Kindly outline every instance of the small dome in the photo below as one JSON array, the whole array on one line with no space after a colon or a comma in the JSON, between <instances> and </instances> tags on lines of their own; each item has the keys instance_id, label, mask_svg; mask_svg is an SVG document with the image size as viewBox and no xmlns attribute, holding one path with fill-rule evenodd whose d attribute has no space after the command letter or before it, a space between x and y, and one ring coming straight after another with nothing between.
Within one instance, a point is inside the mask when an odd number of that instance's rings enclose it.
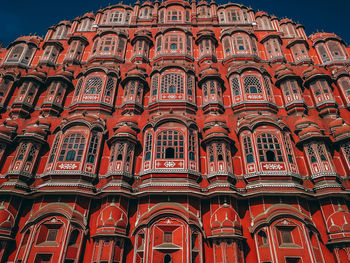
<instances>
[{"instance_id":1,"label":"small dome","mask_svg":"<svg viewBox=\"0 0 350 263\"><path fill-rule=\"evenodd\" d=\"M317 128L313 126L309 126L301 131L298 135L301 140L303 140L314 137L318 137L323 136L320 130Z\"/></svg>"},{"instance_id":2,"label":"small dome","mask_svg":"<svg viewBox=\"0 0 350 263\"><path fill-rule=\"evenodd\" d=\"M350 138L350 126L344 123L342 126L335 128L333 135L336 142L337 141L343 140L349 138Z\"/></svg>"},{"instance_id":3,"label":"small dome","mask_svg":"<svg viewBox=\"0 0 350 263\"><path fill-rule=\"evenodd\" d=\"M296 132L299 132L306 128L310 126L312 126L319 129L319 127L317 123L316 123L311 119L307 117L303 117L294 122Z\"/></svg>"},{"instance_id":4,"label":"small dome","mask_svg":"<svg viewBox=\"0 0 350 263\"><path fill-rule=\"evenodd\" d=\"M85 13L82 17L83 18L90 18L94 19L95 18L95 14L92 12L87 12L89 13Z\"/></svg>"},{"instance_id":5,"label":"small dome","mask_svg":"<svg viewBox=\"0 0 350 263\"><path fill-rule=\"evenodd\" d=\"M6 209L3 206L2 210L0 207L0 228L8 230L12 230L12 228L14 225L14 218L12 214Z\"/></svg>"},{"instance_id":6,"label":"small dome","mask_svg":"<svg viewBox=\"0 0 350 263\"><path fill-rule=\"evenodd\" d=\"M303 79L304 77L305 82L308 82L315 78L315 77L320 76L327 78L329 78L331 77L320 70L322 69L317 68L314 66L309 66L308 68L304 70L302 74L303 74Z\"/></svg>"},{"instance_id":7,"label":"small dome","mask_svg":"<svg viewBox=\"0 0 350 263\"><path fill-rule=\"evenodd\" d=\"M221 135L219 134L227 136L228 134L227 130L220 126L215 126L211 128L206 131L205 132L205 137L209 137L208 136L216 134L217 135Z\"/></svg>"},{"instance_id":8,"label":"small dome","mask_svg":"<svg viewBox=\"0 0 350 263\"><path fill-rule=\"evenodd\" d=\"M68 71L61 69L63 70L58 71L55 76L61 76L70 80L72 80L74 77L74 75L72 71Z\"/></svg>"},{"instance_id":9,"label":"small dome","mask_svg":"<svg viewBox=\"0 0 350 263\"><path fill-rule=\"evenodd\" d=\"M259 11L255 14L255 18L263 16L270 16L264 11Z\"/></svg>"},{"instance_id":10,"label":"small dome","mask_svg":"<svg viewBox=\"0 0 350 263\"><path fill-rule=\"evenodd\" d=\"M201 79L207 78L209 77L220 78L220 75L218 69L215 67L209 66L209 67L202 69L200 74L199 75Z\"/></svg>"},{"instance_id":11,"label":"small dome","mask_svg":"<svg viewBox=\"0 0 350 263\"><path fill-rule=\"evenodd\" d=\"M333 233L340 232L350 232L350 213L348 213L343 211L339 211L331 215L327 221L327 225L329 232Z\"/></svg>"},{"instance_id":12,"label":"small dome","mask_svg":"<svg viewBox=\"0 0 350 263\"><path fill-rule=\"evenodd\" d=\"M145 77L146 70L142 67L135 67L130 70L130 71L126 73L126 77L137 76L144 79Z\"/></svg>"},{"instance_id":13,"label":"small dome","mask_svg":"<svg viewBox=\"0 0 350 263\"><path fill-rule=\"evenodd\" d=\"M223 205L223 206L216 210L212 216L211 217L210 223L211 227L212 235L225 235L229 234L238 235L242 235L241 224L240 219L237 213L231 206L227 205Z\"/></svg>"},{"instance_id":14,"label":"small dome","mask_svg":"<svg viewBox=\"0 0 350 263\"><path fill-rule=\"evenodd\" d=\"M226 121L224 117L225 116L219 115L211 115L207 117L206 118L204 122L204 126L207 127L205 126L210 126L216 123L224 123L226 126Z\"/></svg>"},{"instance_id":15,"label":"small dome","mask_svg":"<svg viewBox=\"0 0 350 263\"><path fill-rule=\"evenodd\" d=\"M125 234L128 222L128 220L125 212L119 207L116 204L112 203L101 211L98 217L97 222L97 232L103 232L104 234L108 234L108 233L112 234L119 233L123 233Z\"/></svg>"},{"instance_id":16,"label":"small dome","mask_svg":"<svg viewBox=\"0 0 350 263\"><path fill-rule=\"evenodd\" d=\"M37 126L32 126L28 127L25 131L25 134L37 134L42 136L46 136L47 132L41 128Z\"/></svg>"},{"instance_id":17,"label":"small dome","mask_svg":"<svg viewBox=\"0 0 350 263\"><path fill-rule=\"evenodd\" d=\"M134 130L130 127L126 125L124 125L122 126L116 130L115 134L118 136L118 135L125 134L129 134L135 137L136 137L137 134L135 130Z\"/></svg>"},{"instance_id":18,"label":"small dome","mask_svg":"<svg viewBox=\"0 0 350 263\"><path fill-rule=\"evenodd\" d=\"M279 80L280 80L288 76L296 76L292 69L289 66L283 65L279 66L275 71L275 78Z\"/></svg>"},{"instance_id":19,"label":"small dome","mask_svg":"<svg viewBox=\"0 0 350 263\"><path fill-rule=\"evenodd\" d=\"M339 117L340 118L337 118L329 123L329 127L332 129L334 129L334 128L342 126L344 124L344 120L343 119Z\"/></svg>"},{"instance_id":20,"label":"small dome","mask_svg":"<svg viewBox=\"0 0 350 263\"><path fill-rule=\"evenodd\" d=\"M288 18L285 18L280 20L280 24L284 24L289 23L295 24L292 20Z\"/></svg>"}]
</instances>

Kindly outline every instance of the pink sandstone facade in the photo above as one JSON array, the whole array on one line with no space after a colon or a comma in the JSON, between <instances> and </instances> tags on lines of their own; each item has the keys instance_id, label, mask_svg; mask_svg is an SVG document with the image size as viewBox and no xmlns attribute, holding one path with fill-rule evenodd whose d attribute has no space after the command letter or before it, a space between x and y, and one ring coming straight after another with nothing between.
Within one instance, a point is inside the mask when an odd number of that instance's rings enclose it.
<instances>
[{"instance_id":1,"label":"pink sandstone facade","mask_svg":"<svg viewBox=\"0 0 350 263\"><path fill-rule=\"evenodd\" d=\"M82 262L105 263L130 262L137 263L204 262L227 263L260 262L313 263L350 262L350 214L349 210L350 170L350 48L336 34L318 33L307 36L302 25L236 4L219 5L214 2L188 2L180 0L170 0L161 2L137 2L132 6L117 4L50 27L44 39L37 36L21 36L5 48L0 49L0 262Z\"/></svg>"}]
</instances>

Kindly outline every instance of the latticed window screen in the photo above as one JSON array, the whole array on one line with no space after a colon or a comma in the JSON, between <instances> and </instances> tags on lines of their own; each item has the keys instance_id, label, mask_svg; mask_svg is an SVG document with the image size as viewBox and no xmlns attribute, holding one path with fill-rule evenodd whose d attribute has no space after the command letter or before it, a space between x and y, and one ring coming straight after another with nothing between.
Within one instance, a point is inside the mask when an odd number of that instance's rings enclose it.
<instances>
[{"instance_id":1,"label":"latticed window screen","mask_svg":"<svg viewBox=\"0 0 350 263\"><path fill-rule=\"evenodd\" d=\"M10 55L8 57L7 61L10 62L17 62L22 54L24 50L24 46L15 46L11 51Z\"/></svg>"},{"instance_id":2,"label":"latticed window screen","mask_svg":"<svg viewBox=\"0 0 350 263\"><path fill-rule=\"evenodd\" d=\"M348 142L344 144L343 143L342 147L345 154L345 156L349 163L350 163L350 142Z\"/></svg>"},{"instance_id":3,"label":"latticed window screen","mask_svg":"<svg viewBox=\"0 0 350 263\"><path fill-rule=\"evenodd\" d=\"M98 146L99 138L97 133L92 133L92 136L89 145L88 151L88 155L87 162L90 163L94 163L95 161L98 148Z\"/></svg>"},{"instance_id":4,"label":"latticed window screen","mask_svg":"<svg viewBox=\"0 0 350 263\"><path fill-rule=\"evenodd\" d=\"M22 143L19 151L18 154L17 160L23 160L24 158L25 153L28 147L28 144L26 143Z\"/></svg>"},{"instance_id":5,"label":"latticed window screen","mask_svg":"<svg viewBox=\"0 0 350 263\"><path fill-rule=\"evenodd\" d=\"M209 82L210 90L210 94L215 94L215 90L216 90L215 86L215 82L213 80Z\"/></svg>"},{"instance_id":6,"label":"latticed window screen","mask_svg":"<svg viewBox=\"0 0 350 263\"><path fill-rule=\"evenodd\" d=\"M105 92L106 97L107 96L111 96L113 91L114 85L114 79L111 77L109 77L107 81Z\"/></svg>"},{"instance_id":7,"label":"latticed window screen","mask_svg":"<svg viewBox=\"0 0 350 263\"><path fill-rule=\"evenodd\" d=\"M68 135L64 138L59 157L59 161L77 161L77 162L81 161L85 145L85 138L82 134L78 133L73 133Z\"/></svg>"},{"instance_id":8,"label":"latticed window screen","mask_svg":"<svg viewBox=\"0 0 350 263\"><path fill-rule=\"evenodd\" d=\"M154 77L153 75L152 82L152 94L153 96L157 95L159 82L159 77L160 76L156 75Z\"/></svg>"},{"instance_id":9,"label":"latticed window screen","mask_svg":"<svg viewBox=\"0 0 350 263\"><path fill-rule=\"evenodd\" d=\"M286 134L283 134L283 138L286 151L288 159L288 161L292 164L294 164L293 152L292 147L290 141L290 140Z\"/></svg>"},{"instance_id":10,"label":"latticed window screen","mask_svg":"<svg viewBox=\"0 0 350 263\"><path fill-rule=\"evenodd\" d=\"M174 159L180 159L184 158L184 137L182 133L178 131L174 130L166 130L161 132L160 132L157 137L156 152L156 157L159 158L163 159L167 158Z\"/></svg>"},{"instance_id":11,"label":"latticed window screen","mask_svg":"<svg viewBox=\"0 0 350 263\"><path fill-rule=\"evenodd\" d=\"M111 13L109 22L112 23L118 23L122 22L123 13L119 11L114 11L116 12Z\"/></svg>"},{"instance_id":12,"label":"latticed window screen","mask_svg":"<svg viewBox=\"0 0 350 263\"><path fill-rule=\"evenodd\" d=\"M100 52L113 52L116 48L116 36L112 36L114 37L103 37L100 44L99 49Z\"/></svg>"},{"instance_id":13,"label":"latticed window screen","mask_svg":"<svg viewBox=\"0 0 350 263\"><path fill-rule=\"evenodd\" d=\"M78 96L82 87L83 82L83 78L82 78L80 79L79 80L79 81L76 87L74 96Z\"/></svg>"},{"instance_id":14,"label":"latticed window screen","mask_svg":"<svg viewBox=\"0 0 350 263\"><path fill-rule=\"evenodd\" d=\"M203 95L206 96L208 95L208 84L207 86L208 82L207 80L206 82L204 82L202 87L203 91Z\"/></svg>"},{"instance_id":15,"label":"latticed window screen","mask_svg":"<svg viewBox=\"0 0 350 263\"><path fill-rule=\"evenodd\" d=\"M262 88L259 79L255 76L246 76L244 79L244 88L246 93L262 93Z\"/></svg>"},{"instance_id":16,"label":"latticed window screen","mask_svg":"<svg viewBox=\"0 0 350 263\"><path fill-rule=\"evenodd\" d=\"M237 96L241 94L239 79L236 77L235 77L231 79L232 87L232 89L234 96Z\"/></svg>"},{"instance_id":17,"label":"latticed window screen","mask_svg":"<svg viewBox=\"0 0 350 263\"><path fill-rule=\"evenodd\" d=\"M264 82L266 90L267 95L270 96L272 95L270 81L268 78L269 77L264 76Z\"/></svg>"},{"instance_id":18,"label":"latticed window screen","mask_svg":"<svg viewBox=\"0 0 350 263\"><path fill-rule=\"evenodd\" d=\"M10 80L6 78L2 78L1 80L0 78L0 97L3 97L7 92L10 87L10 84L13 82L11 81ZM0 98L0 102L2 102L2 98Z\"/></svg>"},{"instance_id":19,"label":"latticed window screen","mask_svg":"<svg viewBox=\"0 0 350 263\"><path fill-rule=\"evenodd\" d=\"M306 146L306 150L309 156L311 163L316 163L317 161L315 152L313 146L310 144Z\"/></svg>"},{"instance_id":20,"label":"latticed window screen","mask_svg":"<svg viewBox=\"0 0 350 263\"><path fill-rule=\"evenodd\" d=\"M37 147L34 145L32 145L29 152L27 159L27 163L28 162L32 163L34 161L36 150L37 152Z\"/></svg>"},{"instance_id":21,"label":"latticed window screen","mask_svg":"<svg viewBox=\"0 0 350 263\"><path fill-rule=\"evenodd\" d=\"M152 140L153 138L151 133L148 133L146 137L145 150L145 161L149 161L151 158L152 144Z\"/></svg>"},{"instance_id":22,"label":"latticed window screen","mask_svg":"<svg viewBox=\"0 0 350 263\"><path fill-rule=\"evenodd\" d=\"M195 159L195 151L196 153L195 146L195 137L193 133L190 133L189 138L189 160L190 160L194 161Z\"/></svg>"},{"instance_id":23,"label":"latticed window screen","mask_svg":"<svg viewBox=\"0 0 350 263\"><path fill-rule=\"evenodd\" d=\"M326 62L331 60L330 59L326 50L325 46L322 44L317 47L317 48L320 56L322 60L322 62Z\"/></svg>"},{"instance_id":24,"label":"latticed window screen","mask_svg":"<svg viewBox=\"0 0 350 263\"><path fill-rule=\"evenodd\" d=\"M123 158L124 151L125 145L125 143L119 143L117 146L116 156L116 160L119 161L121 161Z\"/></svg>"},{"instance_id":25,"label":"latticed window screen","mask_svg":"<svg viewBox=\"0 0 350 263\"><path fill-rule=\"evenodd\" d=\"M228 16L228 21L230 22L241 21L240 11L238 10L230 10L230 12L229 10L227 14Z\"/></svg>"},{"instance_id":26,"label":"latticed window screen","mask_svg":"<svg viewBox=\"0 0 350 263\"><path fill-rule=\"evenodd\" d=\"M102 86L102 79L99 77L90 77L86 82L85 87L84 94L99 94L101 92Z\"/></svg>"},{"instance_id":27,"label":"latticed window screen","mask_svg":"<svg viewBox=\"0 0 350 263\"><path fill-rule=\"evenodd\" d=\"M250 163L254 163L254 159L252 143L250 138L249 136L245 136L243 139L243 144L246 157L246 160L248 164Z\"/></svg>"},{"instance_id":28,"label":"latticed window screen","mask_svg":"<svg viewBox=\"0 0 350 263\"><path fill-rule=\"evenodd\" d=\"M182 19L182 13L181 11L171 10L173 11L168 11L167 14L167 18L168 22L175 21L181 21Z\"/></svg>"},{"instance_id":29,"label":"latticed window screen","mask_svg":"<svg viewBox=\"0 0 350 263\"><path fill-rule=\"evenodd\" d=\"M183 94L184 90L184 83L183 76L179 74L175 73L168 73L162 77L161 84L161 93L178 93Z\"/></svg>"},{"instance_id":30,"label":"latticed window screen","mask_svg":"<svg viewBox=\"0 0 350 263\"><path fill-rule=\"evenodd\" d=\"M331 51L332 56L336 58L339 57L343 57L344 55L339 43L335 41L331 41L333 40L327 42L328 46L330 53Z\"/></svg>"},{"instance_id":31,"label":"latticed window screen","mask_svg":"<svg viewBox=\"0 0 350 263\"><path fill-rule=\"evenodd\" d=\"M350 81L349 77L344 77L342 78L341 78L339 82L340 82L341 88L342 88L344 93L346 96L350 96Z\"/></svg>"},{"instance_id":32,"label":"latticed window screen","mask_svg":"<svg viewBox=\"0 0 350 263\"><path fill-rule=\"evenodd\" d=\"M193 95L193 80L192 75L188 74L187 77L187 91L188 95Z\"/></svg>"},{"instance_id":33,"label":"latticed window screen","mask_svg":"<svg viewBox=\"0 0 350 263\"><path fill-rule=\"evenodd\" d=\"M209 162L214 162L214 148L212 144L211 144L208 149L209 157Z\"/></svg>"},{"instance_id":34,"label":"latticed window screen","mask_svg":"<svg viewBox=\"0 0 350 263\"><path fill-rule=\"evenodd\" d=\"M53 146L51 150L51 153L49 159L49 163L52 163L56 155L56 153L57 151L60 138L60 136L56 136L55 140L53 144Z\"/></svg>"},{"instance_id":35,"label":"latticed window screen","mask_svg":"<svg viewBox=\"0 0 350 263\"><path fill-rule=\"evenodd\" d=\"M164 49L166 50L170 49L171 50L177 51L175 50L183 50L184 41L182 36L176 35L172 34L174 35L170 35L165 38Z\"/></svg>"},{"instance_id":36,"label":"latticed window screen","mask_svg":"<svg viewBox=\"0 0 350 263\"><path fill-rule=\"evenodd\" d=\"M327 154L325 153L323 145L318 143L317 146L317 151L322 162L323 161L327 161L327 157L326 156Z\"/></svg>"},{"instance_id":37,"label":"latticed window screen","mask_svg":"<svg viewBox=\"0 0 350 263\"><path fill-rule=\"evenodd\" d=\"M276 136L268 133L262 133L257 136L257 144L260 161L265 162L265 161L272 162L278 161L283 163L283 159L281 147L278 140Z\"/></svg>"}]
</instances>

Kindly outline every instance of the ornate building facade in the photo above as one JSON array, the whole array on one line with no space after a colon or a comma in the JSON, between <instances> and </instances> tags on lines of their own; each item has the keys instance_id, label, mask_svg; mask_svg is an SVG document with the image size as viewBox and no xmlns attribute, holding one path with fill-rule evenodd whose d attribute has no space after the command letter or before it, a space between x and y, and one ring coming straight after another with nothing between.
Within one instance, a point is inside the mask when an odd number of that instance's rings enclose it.
<instances>
[{"instance_id":1,"label":"ornate building facade","mask_svg":"<svg viewBox=\"0 0 350 263\"><path fill-rule=\"evenodd\" d=\"M303 263L350 262L350 213L349 209L350 171L350 48L336 34L316 33L306 37L303 25L237 4L218 5L214 2L188 2L180 0L169 0L161 2L137 2L132 6L117 4L50 27L45 37L29 36L19 37L6 48L0 49L0 156L1 166L0 189L0 262L72 262L115 263L120 262L149 263L191 262L195 263L214 262L218 263L267 262Z\"/></svg>"}]
</instances>

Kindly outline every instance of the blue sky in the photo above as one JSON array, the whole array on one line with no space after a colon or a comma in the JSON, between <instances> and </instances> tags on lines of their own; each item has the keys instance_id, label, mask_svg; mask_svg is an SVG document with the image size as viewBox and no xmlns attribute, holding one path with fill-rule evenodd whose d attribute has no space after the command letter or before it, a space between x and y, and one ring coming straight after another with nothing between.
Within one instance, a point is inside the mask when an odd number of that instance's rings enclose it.
<instances>
[{"instance_id":1,"label":"blue sky","mask_svg":"<svg viewBox=\"0 0 350 263\"><path fill-rule=\"evenodd\" d=\"M62 20L71 20L88 12L92 11L96 12L99 8L103 8L111 4L119 3L119 1L107 0L92 1L88 0L62 0L58 1L46 0L1 0L0 19L0 42L6 46L19 36L26 35L35 33L41 36L45 35L47 28L57 23ZM241 0L236 2L252 7L256 11L263 10L280 18L287 17L304 25L308 35L318 30L328 32L335 33L345 40L348 45L350 44L350 17L349 13L350 7L350 0L284 0L280 1L272 0ZM135 1L124 1L126 5ZM216 1L219 3L227 3L224 1Z\"/></svg>"}]
</instances>

